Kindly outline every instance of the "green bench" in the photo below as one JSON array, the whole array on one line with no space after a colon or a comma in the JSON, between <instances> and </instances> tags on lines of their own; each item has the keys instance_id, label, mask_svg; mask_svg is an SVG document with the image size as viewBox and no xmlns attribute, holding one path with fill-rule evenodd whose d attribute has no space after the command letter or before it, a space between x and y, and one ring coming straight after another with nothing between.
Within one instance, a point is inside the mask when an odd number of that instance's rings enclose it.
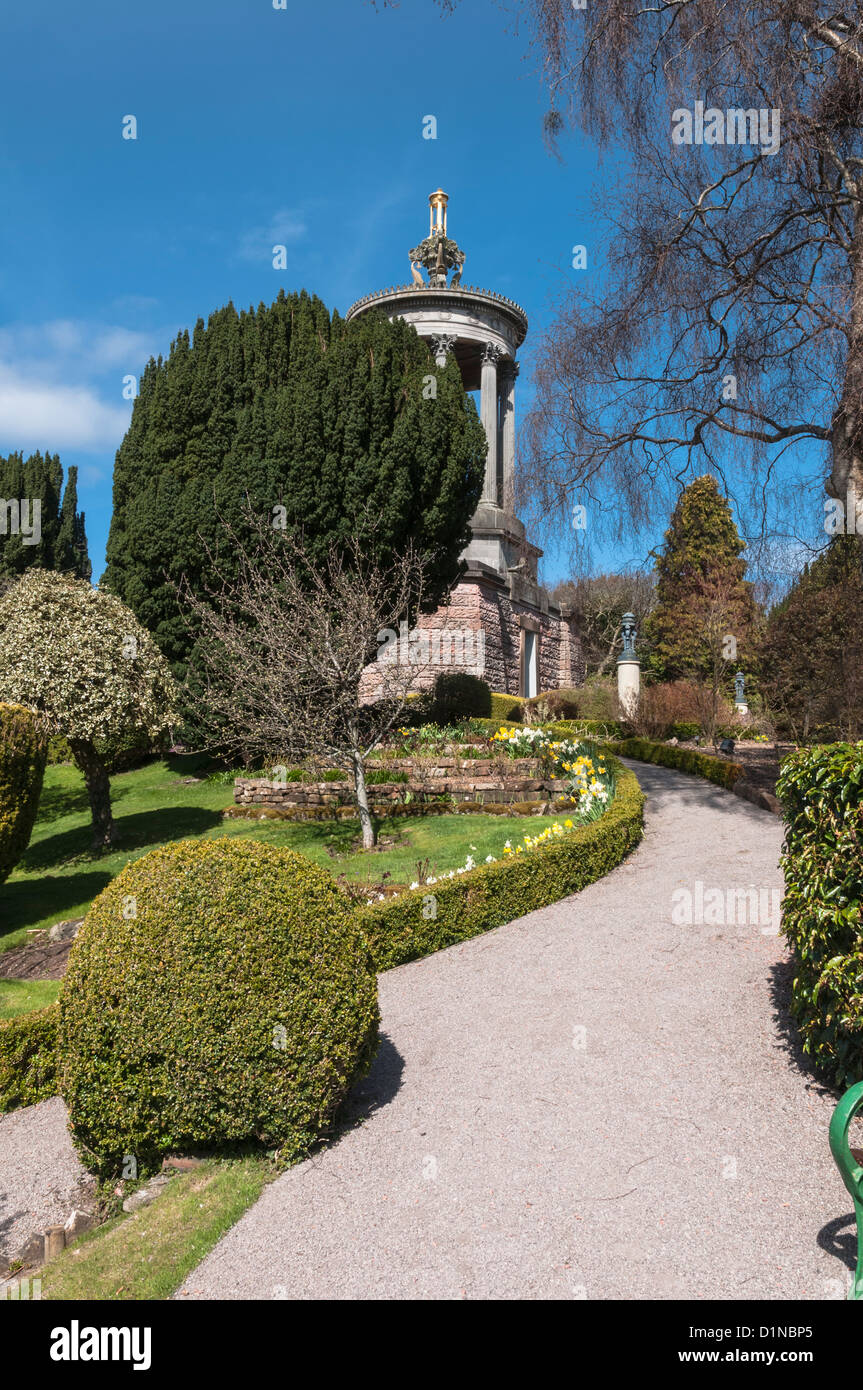
<instances>
[{"instance_id":1,"label":"green bench","mask_svg":"<svg viewBox=\"0 0 863 1390\"><path fill-rule=\"evenodd\" d=\"M834 1112L829 1129L830 1148L845 1185L853 1200L857 1226L857 1264L848 1299L863 1301L863 1151L851 1147L849 1137L850 1125L856 1114L863 1111L863 1081L850 1088L840 1100Z\"/></svg>"}]
</instances>

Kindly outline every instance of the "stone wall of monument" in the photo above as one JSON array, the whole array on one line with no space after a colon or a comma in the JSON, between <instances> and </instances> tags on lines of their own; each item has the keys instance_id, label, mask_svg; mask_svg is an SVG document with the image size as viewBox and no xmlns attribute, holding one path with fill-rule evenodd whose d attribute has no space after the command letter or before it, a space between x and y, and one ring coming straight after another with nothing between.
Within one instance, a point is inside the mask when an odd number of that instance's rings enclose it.
<instances>
[{"instance_id":1,"label":"stone wall of monument","mask_svg":"<svg viewBox=\"0 0 863 1390\"><path fill-rule=\"evenodd\" d=\"M441 670L460 670L483 677L494 691L518 695L522 621L538 625L539 639L538 677L540 691L582 685L585 676L582 649L574 619L547 612L513 598L501 587L492 582L470 578L454 586L449 604L421 617L410 634L405 633L399 647L399 660L413 664L417 671L410 688L421 690L430 688ZM378 698L387 662L378 662L366 669L362 691L367 699Z\"/></svg>"}]
</instances>

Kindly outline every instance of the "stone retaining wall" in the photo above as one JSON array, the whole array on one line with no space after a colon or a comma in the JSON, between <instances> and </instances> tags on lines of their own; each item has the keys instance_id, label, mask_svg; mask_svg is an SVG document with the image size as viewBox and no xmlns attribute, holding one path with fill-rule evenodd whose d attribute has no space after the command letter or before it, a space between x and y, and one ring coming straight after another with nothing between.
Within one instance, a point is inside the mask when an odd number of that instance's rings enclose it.
<instances>
[{"instance_id":1,"label":"stone retaining wall","mask_svg":"<svg viewBox=\"0 0 863 1390\"><path fill-rule=\"evenodd\" d=\"M459 802L499 803L544 801L565 792L566 782L542 776L541 763L535 759L513 760L502 768L500 763L490 759L439 758L418 770L412 759L399 759L387 764L387 768L411 774L408 781L369 784L368 791L370 801L384 806L401 802L409 792L411 801L433 801L448 797ZM234 784L234 801L237 806L285 808L351 806L354 801L352 784L349 780L310 783L296 782L275 782L267 779L237 778Z\"/></svg>"}]
</instances>

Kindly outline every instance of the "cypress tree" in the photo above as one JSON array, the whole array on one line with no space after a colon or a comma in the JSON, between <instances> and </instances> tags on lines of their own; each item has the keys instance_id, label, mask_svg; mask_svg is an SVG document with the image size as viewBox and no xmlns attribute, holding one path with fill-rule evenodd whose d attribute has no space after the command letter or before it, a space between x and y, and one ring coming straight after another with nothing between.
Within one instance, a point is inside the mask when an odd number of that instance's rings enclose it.
<instances>
[{"instance_id":1,"label":"cypress tree","mask_svg":"<svg viewBox=\"0 0 863 1390\"><path fill-rule=\"evenodd\" d=\"M6 458L0 458L0 498L4 504L0 513L0 577L17 577L30 568L53 570L89 580L91 576L91 565L88 557L84 514L78 511L77 492L77 468L69 467L64 493L63 471L59 457L37 452L24 459L21 453L12 453ZM6 504L12 502L18 504L19 526L13 530ZM35 506L39 502L39 530L35 529Z\"/></svg>"},{"instance_id":2,"label":"cypress tree","mask_svg":"<svg viewBox=\"0 0 863 1390\"><path fill-rule=\"evenodd\" d=\"M308 292L281 293L274 303L238 313L231 303L177 337L166 359L151 360L142 375L130 426L117 454L105 584L128 604L155 638L179 678L184 676L194 640L178 609L174 586L182 578L200 595L212 574L207 549L225 550L223 521L242 531L247 505L259 516L272 516L274 507L285 507L287 529L301 532L315 557L358 533L368 537L369 552L382 563L412 543L429 558L427 605L440 602L457 576L459 555L469 539L469 521L481 493L486 443L472 400L465 395L456 362L436 368L428 347L409 324L370 314L349 325ZM431 374L436 378L436 399L424 399L423 382Z\"/></svg>"},{"instance_id":3,"label":"cypress tree","mask_svg":"<svg viewBox=\"0 0 863 1390\"><path fill-rule=\"evenodd\" d=\"M726 499L720 494L713 475L702 475L684 489L677 502L656 563L656 602L644 627L651 647L648 670L655 679L666 680L705 676L711 663L705 644L705 612L712 596L721 590L727 612L729 633L735 637L737 645L736 661L751 673L755 662L754 627L756 612L751 586L745 579L744 547Z\"/></svg>"}]
</instances>

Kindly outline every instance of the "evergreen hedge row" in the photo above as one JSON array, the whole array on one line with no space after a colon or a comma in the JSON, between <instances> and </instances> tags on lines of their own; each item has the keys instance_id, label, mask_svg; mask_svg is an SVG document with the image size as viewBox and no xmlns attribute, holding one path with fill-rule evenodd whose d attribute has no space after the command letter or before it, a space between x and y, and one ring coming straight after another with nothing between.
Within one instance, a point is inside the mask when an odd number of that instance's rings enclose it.
<instances>
[{"instance_id":1,"label":"evergreen hedge row","mask_svg":"<svg viewBox=\"0 0 863 1390\"><path fill-rule=\"evenodd\" d=\"M792 989L792 1006L805 1050L825 1076L842 1088L863 1080L863 742L855 744L843 743L800 750L783 761L776 791L782 805L786 828L782 859L786 888L783 904L783 931L792 947L796 969Z\"/></svg>"},{"instance_id":2,"label":"evergreen hedge row","mask_svg":"<svg viewBox=\"0 0 863 1390\"><path fill-rule=\"evenodd\" d=\"M47 755L47 736L34 712L20 705L0 704L0 884L8 877L27 847L37 814Z\"/></svg>"},{"instance_id":3,"label":"evergreen hedge row","mask_svg":"<svg viewBox=\"0 0 863 1390\"><path fill-rule=\"evenodd\" d=\"M21 1106L34 1104L57 1094L56 1040L57 1036L58 1004L54 1003L45 1008L0 1022L0 1114Z\"/></svg>"},{"instance_id":4,"label":"evergreen hedge row","mask_svg":"<svg viewBox=\"0 0 863 1390\"><path fill-rule=\"evenodd\" d=\"M607 874L639 843L643 830L643 797L635 776L613 758L608 763L616 778L615 798L603 816L538 849L509 857L431 886L426 894L420 888L383 902L358 909L376 970L381 971L412 961L504 924L577 891Z\"/></svg>"},{"instance_id":5,"label":"evergreen hedge row","mask_svg":"<svg viewBox=\"0 0 863 1390\"><path fill-rule=\"evenodd\" d=\"M744 768L739 764L705 754L699 751L650 741L642 738L629 738L606 744L614 753L640 761L663 766L699 776L729 790L744 776Z\"/></svg>"}]
</instances>

